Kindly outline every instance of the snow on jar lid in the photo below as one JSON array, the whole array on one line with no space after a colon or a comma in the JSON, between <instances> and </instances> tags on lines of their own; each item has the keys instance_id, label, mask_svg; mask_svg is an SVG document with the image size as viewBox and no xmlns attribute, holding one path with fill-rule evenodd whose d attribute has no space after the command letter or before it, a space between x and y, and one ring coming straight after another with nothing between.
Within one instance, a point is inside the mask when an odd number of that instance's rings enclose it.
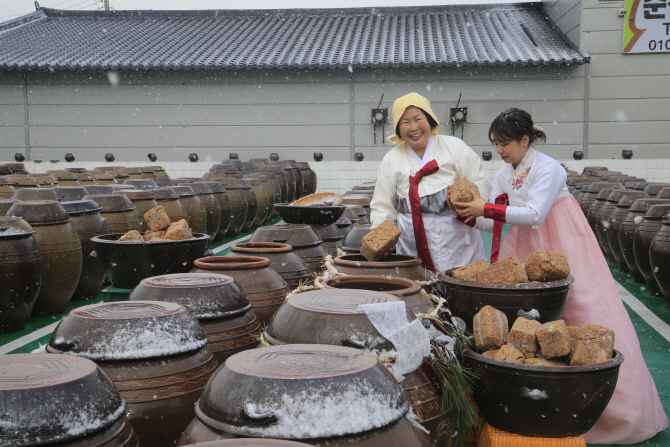
<instances>
[{"instance_id":1,"label":"snow on jar lid","mask_svg":"<svg viewBox=\"0 0 670 447\"><path fill-rule=\"evenodd\" d=\"M3 416L1 444L16 447L25 446L50 445L81 438L110 426L123 415L126 406L110 378L92 361L82 358L50 354L15 354L0 356L0 412Z\"/></svg>"},{"instance_id":2,"label":"snow on jar lid","mask_svg":"<svg viewBox=\"0 0 670 447\"><path fill-rule=\"evenodd\" d=\"M214 374L208 383L196 407L196 418L209 427L238 435L291 439L311 439L350 435L387 426L402 417L409 410L402 388L374 355L361 350L335 346L313 345L286 345L249 350L231 356Z\"/></svg>"},{"instance_id":3,"label":"snow on jar lid","mask_svg":"<svg viewBox=\"0 0 670 447\"><path fill-rule=\"evenodd\" d=\"M19 217L7 216L0 216L0 239L15 237L22 237L36 233L35 231L26 221Z\"/></svg>"},{"instance_id":4,"label":"snow on jar lid","mask_svg":"<svg viewBox=\"0 0 670 447\"><path fill-rule=\"evenodd\" d=\"M49 353L60 353L79 356L94 360L118 360L151 358L190 352L200 349L207 344L207 339L197 319L188 312L184 306L175 303L154 301L135 301L131 302L116 302L92 304L75 309L65 316L56 328L46 348Z\"/></svg>"}]
</instances>

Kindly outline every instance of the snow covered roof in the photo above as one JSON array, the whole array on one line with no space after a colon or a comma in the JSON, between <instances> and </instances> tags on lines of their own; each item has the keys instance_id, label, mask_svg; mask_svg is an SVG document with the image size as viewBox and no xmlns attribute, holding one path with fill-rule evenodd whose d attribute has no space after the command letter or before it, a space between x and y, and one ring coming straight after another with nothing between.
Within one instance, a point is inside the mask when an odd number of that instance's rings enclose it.
<instances>
[{"instance_id":1,"label":"snow covered roof","mask_svg":"<svg viewBox=\"0 0 670 447\"><path fill-rule=\"evenodd\" d=\"M589 62L589 55L576 49L543 12L539 3L335 9L162 11L71 11L44 9L0 25L0 70L189 70L398 68L466 66L580 64Z\"/></svg>"}]
</instances>

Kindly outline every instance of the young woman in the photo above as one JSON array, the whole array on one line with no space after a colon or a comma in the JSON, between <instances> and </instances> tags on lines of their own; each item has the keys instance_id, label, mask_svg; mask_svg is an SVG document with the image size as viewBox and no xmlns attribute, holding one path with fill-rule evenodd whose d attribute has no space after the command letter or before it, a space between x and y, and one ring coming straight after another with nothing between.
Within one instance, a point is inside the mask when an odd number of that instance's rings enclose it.
<instances>
[{"instance_id":1,"label":"young woman","mask_svg":"<svg viewBox=\"0 0 670 447\"><path fill-rule=\"evenodd\" d=\"M479 232L457 222L447 203L447 188L460 173L476 184L483 194L487 194L490 186L484 175L480 159L461 139L438 135L439 124L428 100L417 93L411 93L397 99L393 106L393 117L395 134L387 139L398 145L386 154L378 169L377 181L371 205L371 222L374 228L385 220L395 221L402 234L397 246L398 253L421 257L425 267L435 272L439 272L484 258L483 245Z\"/></svg>"},{"instance_id":2,"label":"young woman","mask_svg":"<svg viewBox=\"0 0 670 447\"><path fill-rule=\"evenodd\" d=\"M587 442L597 444L634 444L650 438L669 425L652 378L642 356L637 336L598 244L580 207L566 187L566 171L554 160L531 147L535 141L546 142L546 136L542 129L533 126L532 118L527 112L513 108L500 113L494 120L489 129L489 138L506 165L496 174L489 204L476 195L473 203L454 203L465 208L459 212L467 224L486 231L494 231L494 256L503 223L511 224L511 228L500 249L499 259L515 256L522 260L538 248L563 253L567 258L575 281L570 287L566 310L563 318L568 325L580 326L586 323L599 324L615 331L615 346L624 356L614 394L607 408L595 426L585 436Z\"/></svg>"}]
</instances>

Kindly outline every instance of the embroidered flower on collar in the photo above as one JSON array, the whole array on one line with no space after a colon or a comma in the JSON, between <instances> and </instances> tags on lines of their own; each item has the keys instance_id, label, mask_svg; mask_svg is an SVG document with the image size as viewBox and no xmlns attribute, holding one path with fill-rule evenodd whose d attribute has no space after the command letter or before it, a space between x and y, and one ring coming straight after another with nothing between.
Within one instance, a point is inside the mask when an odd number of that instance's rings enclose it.
<instances>
[{"instance_id":1,"label":"embroidered flower on collar","mask_svg":"<svg viewBox=\"0 0 670 447\"><path fill-rule=\"evenodd\" d=\"M525 180L528 176L529 173L531 169L530 165L529 167L520 172L515 178L511 179L510 183L511 183L512 187L518 190L522 187Z\"/></svg>"}]
</instances>

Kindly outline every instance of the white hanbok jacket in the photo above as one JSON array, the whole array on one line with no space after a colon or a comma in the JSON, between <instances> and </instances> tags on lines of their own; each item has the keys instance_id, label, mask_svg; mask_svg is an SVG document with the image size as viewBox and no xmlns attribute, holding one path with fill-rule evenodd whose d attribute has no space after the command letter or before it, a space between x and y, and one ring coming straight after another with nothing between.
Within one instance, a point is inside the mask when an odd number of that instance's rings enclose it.
<instances>
[{"instance_id":1,"label":"white hanbok jacket","mask_svg":"<svg viewBox=\"0 0 670 447\"><path fill-rule=\"evenodd\" d=\"M379 166L374 196L371 203L371 221L373 228L386 220L394 221L402 233L396 248L399 253L417 256L416 246L409 201L409 177L414 175L429 161L435 159L439 166L438 172L430 176L424 177L419 185L419 193L426 236L432 260L438 272L470 263L484 258L483 245L479 231L456 221L446 202L447 187L453 183L457 175L463 175L478 186L481 196L487 197L490 190L490 184L484 175L481 160L470 147L458 138L438 135L430 138L430 142L422 161L406 143L400 144L387 153Z\"/></svg>"}]
</instances>

